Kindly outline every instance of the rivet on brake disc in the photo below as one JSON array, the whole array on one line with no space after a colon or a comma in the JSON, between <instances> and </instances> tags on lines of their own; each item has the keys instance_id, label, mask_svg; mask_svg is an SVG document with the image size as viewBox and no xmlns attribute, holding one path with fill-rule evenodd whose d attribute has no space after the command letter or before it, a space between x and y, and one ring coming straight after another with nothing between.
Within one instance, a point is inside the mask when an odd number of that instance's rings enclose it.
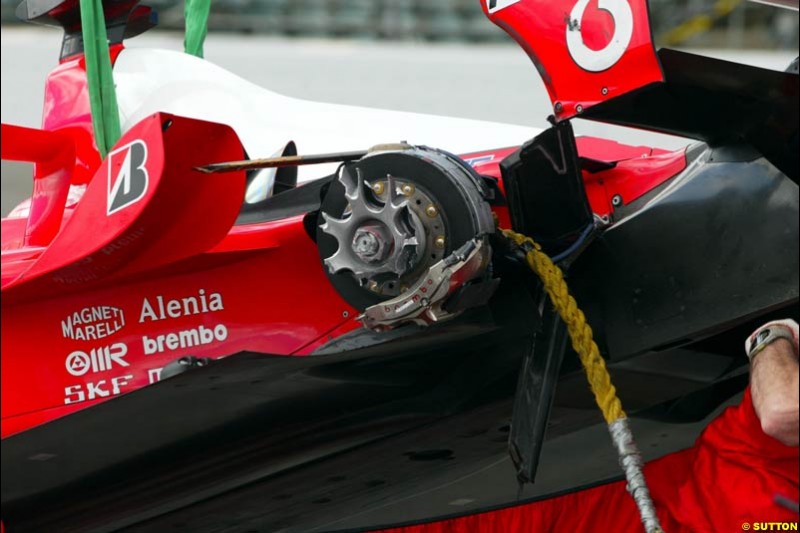
<instances>
[{"instance_id":1,"label":"rivet on brake disc","mask_svg":"<svg viewBox=\"0 0 800 533\"><path fill-rule=\"evenodd\" d=\"M432 204L431 204L426 207L425 211L428 217L433 218L437 216L438 215L438 211L436 207Z\"/></svg>"},{"instance_id":2,"label":"rivet on brake disc","mask_svg":"<svg viewBox=\"0 0 800 533\"><path fill-rule=\"evenodd\" d=\"M415 191L415 187L411 184L405 184L401 187L401 191L403 195L408 197L409 196L413 195Z\"/></svg>"},{"instance_id":3,"label":"rivet on brake disc","mask_svg":"<svg viewBox=\"0 0 800 533\"><path fill-rule=\"evenodd\" d=\"M445 237L443 236L437 236L435 240L435 246L438 248L443 249L445 246Z\"/></svg>"},{"instance_id":4,"label":"rivet on brake disc","mask_svg":"<svg viewBox=\"0 0 800 533\"><path fill-rule=\"evenodd\" d=\"M379 196L383 194L385 190L385 183L382 181L378 181L373 184L372 187L374 193Z\"/></svg>"}]
</instances>

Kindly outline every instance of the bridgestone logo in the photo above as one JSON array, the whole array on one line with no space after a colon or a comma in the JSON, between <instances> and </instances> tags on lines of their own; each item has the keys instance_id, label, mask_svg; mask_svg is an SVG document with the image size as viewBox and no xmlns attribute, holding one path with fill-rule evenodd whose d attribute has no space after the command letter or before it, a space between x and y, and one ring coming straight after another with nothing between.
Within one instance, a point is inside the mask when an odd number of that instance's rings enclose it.
<instances>
[{"instance_id":1,"label":"bridgestone logo","mask_svg":"<svg viewBox=\"0 0 800 533\"><path fill-rule=\"evenodd\" d=\"M108 189L107 214L110 215L135 203L145 196L149 182L149 176L146 165L148 155L147 146L144 141L138 139L109 153L108 158Z\"/></svg>"},{"instance_id":2,"label":"bridgestone logo","mask_svg":"<svg viewBox=\"0 0 800 533\"><path fill-rule=\"evenodd\" d=\"M201 325L200 327L159 335L152 338L146 336L142 337L144 355L149 355L206 345L226 340L228 336L228 331L225 325L219 324L211 329Z\"/></svg>"}]
</instances>

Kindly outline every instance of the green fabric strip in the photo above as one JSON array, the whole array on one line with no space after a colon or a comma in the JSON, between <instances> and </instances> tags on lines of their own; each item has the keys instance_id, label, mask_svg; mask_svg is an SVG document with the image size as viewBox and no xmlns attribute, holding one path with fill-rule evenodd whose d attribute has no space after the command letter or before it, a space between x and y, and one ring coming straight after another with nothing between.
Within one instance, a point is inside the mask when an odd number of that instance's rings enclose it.
<instances>
[{"instance_id":1,"label":"green fabric strip","mask_svg":"<svg viewBox=\"0 0 800 533\"><path fill-rule=\"evenodd\" d=\"M96 145L102 157L105 158L109 150L121 136L119 115L103 9L102 0L80 0L81 21L92 119Z\"/></svg>"},{"instance_id":2,"label":"green fabric strip","mask_svg":"<svg viewBox=\"0 0 800 533\"><path fill-rule=\"evenodd\" d=\"M203 47L207 32L207 27L210 9L211 0L185 0L185 34L184 47L186 53L202 58L203 56Z\"/></svg>"}]
</instances>

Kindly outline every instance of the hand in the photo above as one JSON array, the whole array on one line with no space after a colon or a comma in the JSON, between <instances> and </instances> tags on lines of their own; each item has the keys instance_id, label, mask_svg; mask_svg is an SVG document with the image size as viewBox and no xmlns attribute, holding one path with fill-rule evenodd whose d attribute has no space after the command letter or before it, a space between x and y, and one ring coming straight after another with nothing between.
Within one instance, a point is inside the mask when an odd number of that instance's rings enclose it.
<instances>
[{"instance_id":1,"label":"hand","mask_svg":"<svg viewBox=\"0 0 800 533\"><path fill-rule=\"evenodd\" d=\"M753 358L751 369L751 390L754 409L760 420L763 431L768 435L789 446L797 446L800 439L800 390L797 346L785 339L779 339L767 346Z\"/></svg>"}]
</instances>

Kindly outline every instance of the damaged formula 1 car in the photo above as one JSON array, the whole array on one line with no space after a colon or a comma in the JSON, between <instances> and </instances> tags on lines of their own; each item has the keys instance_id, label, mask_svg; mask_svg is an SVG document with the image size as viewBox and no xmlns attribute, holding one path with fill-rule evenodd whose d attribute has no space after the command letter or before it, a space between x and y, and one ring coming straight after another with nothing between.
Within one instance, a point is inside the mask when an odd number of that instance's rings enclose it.
<instances>
[{"instance_id":1,"label":"damaged formula 1 car","mask_svg":"<svg viewBox=\"0 0 800 533\"><path fill-rule=\"evenodd\" d=\"M299 101L257 88L205 61L175 52L125 48L121 42L154 26L154 12L132 0L104 0L123 135L104 158L94 141L78 2L70 0L24 0L17 13L25 20L64 27L60 65L48 76L42 129L2 125L2 159L35 162L33 195L2 221L2 521L8 531L290 531L371 529L529 501L619 478L614 452L560 320L551 310L541 285L524 265L522 252L499 233L501 226L533 237L567 273L570 287L588 318L648 460L688 446L720 406L737 397L747 383L747 359L739 353L742 334L772 316L798 316L798 74L746 66L671 50L653 50L645 0L610 3L591 13L588 0L486 0L487 16L520 42L542 74L553 103L552 128L539 132L522 127ZM569 121L576 117L695 138L688 148L674 152L574 135Z\"/></svg>"}]
</instances>

